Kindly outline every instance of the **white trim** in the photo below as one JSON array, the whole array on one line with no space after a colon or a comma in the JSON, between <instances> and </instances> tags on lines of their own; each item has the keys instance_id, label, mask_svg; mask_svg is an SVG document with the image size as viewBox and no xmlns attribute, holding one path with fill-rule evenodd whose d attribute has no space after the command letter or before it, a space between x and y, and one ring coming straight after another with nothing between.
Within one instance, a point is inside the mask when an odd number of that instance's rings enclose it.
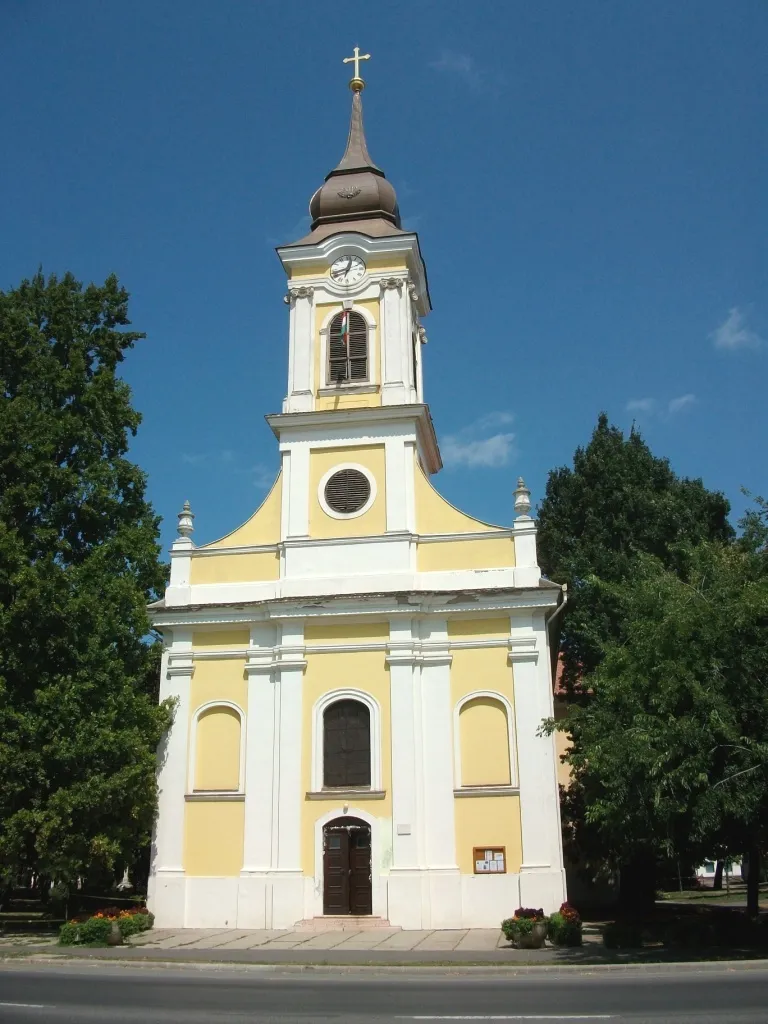
<instances>
[{"instance_id":1,"label":"white trim","mask_svg":"<svg viewBox=\"0 0 768 1024\"><path fill-rule=\"evenodd\" d=\"M377 486L375 477L365 466L355 463L338 463L325 473L319 482L317 494L318 500L323 510L329 517L339 520L348 520L357 518L363 515L372 507L377 495ZM328 505L325 496L325 488L331 477L344 470L355 470L365 476L369 483L370 489L369 497L364 505L356 511L351 513L341 513L334 510Z\"/></svg>"},{"instance_id":2,"label":"white trim","mask_svg":"<svg viewBox=\"0 0 768 1024\"><path fill-rule=\"evenodd\" d=\"M315 852L314 883L310 917L323 917L323 893L324 881L323 858L323 832L325 825L338 818L359 818L371 827L371 874L372 896L372 916L387 919L386 889L381 880L382 867L381 820L358 807L344 803L315 820L314 826Z\"/></svg>"},{"instance_id":3,"label":"white trim","mask_svg":"<svg viewBox=\"0 0 768 1024\"><path fill-rule=\"evenodd\" d=\"M382 791L381 752L381 709L376 699L370 694L364 691L352 688L342 688L325 693L316 702L312 711L312 734L311 793L324 791L323 767L324 759L324 737L323 718L325 710L332 704L344 699L352 699L364 704L369 710L370 718L371 792ZM327 789L328 799L336 799L336 791L333 789Z\"/></svg>"},{"instance_id":4,"label":"white trim","mask_svg":"<svg viewBox=\"0 0 768 1024\"><path fill-rule=\"evenodd\" d=\"M246 755L245 733L246 723L245 713L240 706L230 700L216 699L199 706L195 711L191 719L189 751L187 793L192 795L205 794L221 795L222 793L233 794L244 794ZM195 788L196 748L198 722L201 714L217 707L226 707L234 711L238 714L240 721L239 779L237 790L201 790Z\"/></svg>"},{"instance_id":5,"label":"white trim","mask_svg":"<svg viewBox=\"0 0 768 1024\"><path fill-rule=\"evenodd\" d=\"M519 788L511 785L483 785L479 786L472 786L454 790L454 796L455 798L519 795Z\"/></svg>"},{"instance_id":6,"label":"white trim","mask_svg":"<svg viewBox=\"0 0 768 1024\"><path fill-rule=\"evenodd\" d=\"M462 785L461 772L461 758L460 713L463 706L474 699L487 698L498 702L504 707L507 723L509 764L510 768L510 784L502 786L505 791L518 791L516 744L514 724L514 713L512 705L506 697L497 691L485 690L477 690L461 697L457 702L454 708L453 736L454 742L454 772L455 790L466 790L468 795L476 792L481 788L498 790L501 786L492 785L481 787L466 787Z\"/></svg>"}]
</instances>

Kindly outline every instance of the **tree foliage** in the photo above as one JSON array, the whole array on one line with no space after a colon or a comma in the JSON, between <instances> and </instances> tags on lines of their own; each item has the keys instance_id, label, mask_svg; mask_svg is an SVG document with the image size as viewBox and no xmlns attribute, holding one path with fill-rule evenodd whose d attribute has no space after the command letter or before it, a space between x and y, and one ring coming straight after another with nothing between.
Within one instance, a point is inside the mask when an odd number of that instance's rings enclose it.
<instances>
[{"instance_id":1,"label":"tree foliage","mask_svg":"<svg viewBox=\"0 0 768 1024\"><path fill-rule=\"evenodd\" d=\"M589 444L576 450L572 468L564 467L551 471L539 513L539 555L542 569L551 579L569 586L569 606L563 627L561 647L565 683L572 689L600 663L604 642L623 635L622 618L612 590L599 586L597 582L620 583L630 578L637 555L651 554L664 566L675 566L680 546L706 540L728 540L733 532L728 522L729 503L722 494L707 490L701 481L677 477L666 459L654 456L636 428L626 437L601 414Z\"/></svg>"},{"instance_id":2,"label":"tree foliage","mask_svg":"<svg viewBox=\"0 0 768 1024\"><path fill-rule=\"evenodd\" d=\"M113 275L101 286L84 287L68 274L60 280L40 274L0 296L0 869L8 878L26 870L65 881L112 869L148 841L156 801L155 748L168 722L169 709L155 706L151 676L155 664L145 606L164 584L164 569L159 560L158 520L145 497L145 476L126 458L129 436L135 433L141 418L132 406L130 390L117 371L126 353L143 335L128 330L127 294Z\"/></svg>"},{"instance_id":3,"label":"tree foliage","mask_svg":"<svg viewBox=\"0 0 768 1024\"><path fill-rule=\"evenodd\" d=\"M600 665L588 678L590 700L571 704L557 727L570 732L573 742L567 756L586 825L596 827L603 844L603 854L618 865L643 851L698 858L718 847L758 854L768 836L768 559L753 546L705 542L679 550L677 571L667 570L658 558L639 555L631 579L618 584L596 581L595 586L616 604L624 634L605 643Z\"/></svg>"}]
</instances>

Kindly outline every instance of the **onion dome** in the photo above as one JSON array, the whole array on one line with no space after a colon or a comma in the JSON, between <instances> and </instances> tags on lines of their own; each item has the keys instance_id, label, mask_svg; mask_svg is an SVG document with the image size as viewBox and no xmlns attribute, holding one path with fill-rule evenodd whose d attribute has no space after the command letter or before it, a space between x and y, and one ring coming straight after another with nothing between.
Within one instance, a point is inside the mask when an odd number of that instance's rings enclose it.
<instances>
[{"instance_id":1,"label":"onion dome","mask_svg":"<svg viewBox=\"0 0 768 1024\"><path fill-rule=\"evenodd\" d=\"M383 171L373 163L368 151L364 132L361 94L363 83L361 78L354 78L350 84L353 91L351 119L346 149L341 161L326 177L325 182L312 196L309 209L312 220L310 234L295 244L315 242L344 230L354 230L366 235L375 237L403 234L395 189L386 179Z\"/></svg>"}]
</instances>

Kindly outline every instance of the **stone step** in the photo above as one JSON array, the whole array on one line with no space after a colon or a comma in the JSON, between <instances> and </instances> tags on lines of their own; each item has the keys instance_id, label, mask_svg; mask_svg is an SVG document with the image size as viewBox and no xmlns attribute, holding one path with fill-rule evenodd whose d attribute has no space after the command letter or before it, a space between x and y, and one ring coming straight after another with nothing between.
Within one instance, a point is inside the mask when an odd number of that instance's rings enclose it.
<instances>
[{"instance_id":1,"label":"stone step","mask_svg":"<svg viewBox=\"0 0 768 1024\"><path fill-rule=\"evenodd\" d=\"M356 931L380 928L393 928L390 922L380 917L365 915L327 915L299 921L295 926L296 930L322 932L332 930L345 930Z\"/></svg>"}]
</instances>

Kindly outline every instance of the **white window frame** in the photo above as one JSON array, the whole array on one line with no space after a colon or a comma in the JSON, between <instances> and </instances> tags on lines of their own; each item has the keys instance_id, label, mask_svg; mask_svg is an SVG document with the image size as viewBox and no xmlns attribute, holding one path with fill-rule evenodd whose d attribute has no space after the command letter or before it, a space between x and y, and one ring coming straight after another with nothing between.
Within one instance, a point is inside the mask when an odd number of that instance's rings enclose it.
<instances>
[{"instance_id":1,"label":"white window frame","mask_svg":"<svg viewBox=\"0 0 768 1024\"><path fill-rule=\"evenodd\" d=\"M326 316L323 321L319 332L320 342L320 358L321 372L323 384L320 388L320 393L339 392L363 388L368 389L377 382L378 377L375 360L377 351L376 338L377 322L367 309L353 304L349 305L345 302L342 308L334 307ZM329 379L330 375L329 346L330 325L335 316L344 311L358 313L363 316L367 326L367 374L365 380L349 381L338 383Z\"/></svg>"},{"instance_id":2,"label":"white window frame","mask_svg":"<svg viewBox=\"0 0 768 1024\"><path fill-rule=\"evenodd\" d=\"M514 726L514 716L511 702L502 694L496 691L484 690L477 690L463 696L455 705L454 713L454 786L456 790L464 789L468 791L495 788L512 790L518 788L517 756ZM486 698L494 700L502 705L506 713L507 721L508 747L510 771L510 784L491 784L487 786L467 786L462 784L461 771L461 748L460 717L462 706L478 698Z\"/></svg>"},{"instance_id":3,"label":"white window frame","mask_svg":"<svg viewBox=\"0 0 768 1024\"><path fill-rule=\"evenodd\" d=\"M191 795L204 794L214 796L235 794L244 795L245 791L246 740L246 718L245 713L241 707L235 703L227 700L214 700L205 703L197 708L192 718L190 739L187 784L187 793ZM226 708L233 710L239 715L240 723L239 776L237 789L212 790L195 788L196 755L198 724L200 716L204 713L219 707Z\"/></svg>"},{"instance_id":4,"label":"white window frame","mask_svg":"<svg viewBox=\"0 0 768 1024\"><path fill-rule=\"evenodd\" d=\"M349 699L358 701L368 707L370 718L370 756L371 760L370 787L350 787L350 789L361 789L379 792L382 788L381 755L381 712L380 705L372 695L361 690L350 688L332 690L320 697L313 707L312 718L312 742L311 789L313 793L326 792L331 796L336 793L345 791L340 787L324 788L324 713L329 706L341 700Z\"/></svg>"}]
</instances>

